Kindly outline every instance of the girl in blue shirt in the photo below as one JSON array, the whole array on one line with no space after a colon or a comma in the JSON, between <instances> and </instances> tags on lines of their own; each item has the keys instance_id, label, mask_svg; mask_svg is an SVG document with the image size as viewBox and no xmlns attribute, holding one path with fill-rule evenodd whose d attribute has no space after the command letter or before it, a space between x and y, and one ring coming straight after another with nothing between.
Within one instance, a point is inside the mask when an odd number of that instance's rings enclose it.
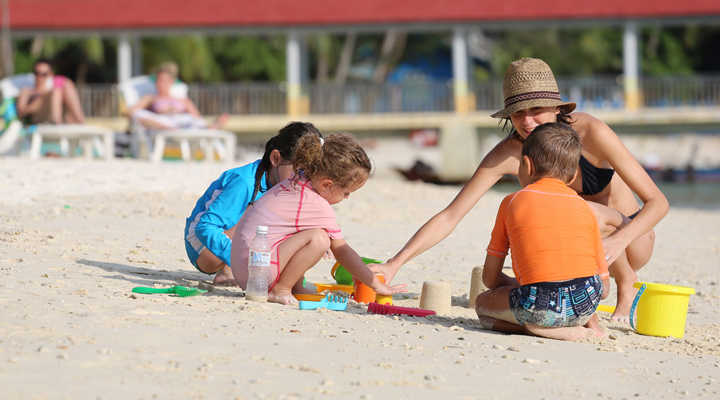
<instances>
[{"instance_id":1,"label":"girl in blue shirt","mask_svg":"<svg viewBox=\"0 0 720 400\"><path fill-rule=\"evenodd\" d=\"M190 261L199 271L208 274L217 273L214 279L214 284L231 284L236 286L230 267L231 248L235 227L247 208L272 186L290 177L293 173L293 160L296 142L304 135L310 134L322 137L321 133L310 123L291 122L266 143L264 155L261 159L247 165L225 171L217 180L213 182L198 201L186 223L184 234L186 250Z\"/></svg>"}]
</instances>

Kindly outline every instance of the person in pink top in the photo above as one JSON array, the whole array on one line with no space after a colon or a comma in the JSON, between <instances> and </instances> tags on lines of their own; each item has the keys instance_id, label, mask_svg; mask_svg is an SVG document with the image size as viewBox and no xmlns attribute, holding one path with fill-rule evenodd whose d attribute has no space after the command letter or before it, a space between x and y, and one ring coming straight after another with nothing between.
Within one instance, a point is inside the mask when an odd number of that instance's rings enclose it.
<instances>
[{"instance_id":1,"label":"person in pink top","mask_svg":"<svg viewBox=\"0 0 720 400\"><path fill-rule=\"evenodd\" d=\"M156 95L145 95L128 111L128 115L145 128L158 130L169 129L184 129L193 128L202 129L207 128L214 129L221 128L229 118L228 114L222 114L209 126L195 105L189 97L181 98L171 97L170 90L177 79L178 67L174 62L167 62L160 65L155 71Z\"/></svg>"},{"instance_id":2,"label":"person in pink top","mask_svg":"<svg viewBox=\"0 0 720 400\"><path fill-rule=\"evenodd\" d=\"M388 295L405 291L405 284L390 287L381 282L369 269L358 255L345 241L336 221L331 205L339 203L364 185L371 175L371 165L368 157L355 138L348 134L334 133L325 139L310 135L303 136L298 142L293 167L296 174L273 187L249 208L238 224L232 241L231 266L236 283L242 288L246 288L248 276L248 260L249 246L259 225L268 226L268 235L272 248L268 300L288 305L298 303L292 294L311 293L302 286L304 274L330 249L336 258L356 279L370 287L379 294Z\"/></svg>"}]
</instances>

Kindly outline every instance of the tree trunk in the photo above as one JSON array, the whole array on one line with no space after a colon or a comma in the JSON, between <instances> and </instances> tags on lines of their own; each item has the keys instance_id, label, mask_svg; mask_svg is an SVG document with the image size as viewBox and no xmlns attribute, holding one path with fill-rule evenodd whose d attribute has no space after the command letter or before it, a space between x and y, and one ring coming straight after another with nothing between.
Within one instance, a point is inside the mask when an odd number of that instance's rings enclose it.
<instances>
[{"instance_id":1,"label":"tree trunk","mask_svg":"<svg viewBox=\"0 0 720 400\"><path fill-rule=\"evenodd\" d=\"M402 55L406 39L406 34L393 29L387 31L381 48L381 52L375 72L373 81L376 83L381 83L385 81L392 65L397 62Z\"/></svg>"},{"instance_id":2,"label":"tree trunk","mask_svg":"<svg viewBox=\"0 0 720 400\"><path fill-rule=\"evenodd\" d=\"M336 85L343 85L346 81L350 66L351 66L356 41L357 37L357 33L351 32L347 34L343 47L340 59L334 80Z\"/></svg>"},{"instance_id":3,"label":"tree trunk","mask_svg":"<svg viewBox=\"0 0 720 400\"><path fill-rule=\"evenodd\" d=\"M88 64L87 60L84 59L79 62L76 72L76 77L75 82L77 86L81 86L85 84L88 70Z\"/></svg>"},{"instance_id":4,"label":"tree trunk","mask_svg":"<svg viewBox=\"0 0 720 400\"><path fill-rule=\"evenodd\" d=\"M12 42L10 30L10 18L8 0L0 0L1 25L2 41L2 53L3 65L2 65L4 76L10 76L14 74L14 61L12 49Z\"/></svg>"},{"instance_id":5,"label":"tree trunk","mask_svg":"<svg viewBox=\"0 0 720 400\"><path fill-rule=\"evenodd\" d=\"M44 38L42 34L37 34L33 39L31 46L30 52L33 57L34 58L38 58L42 55L44 43Z\"/></svg>"},{"instance_id":6,"label":"tree trunk","mask_svg":"<svg viewBox=\"0 0 720 400\"><path fill-rule=\"evenodd\" d=\"M320 84L326 84L328 80L331 48L331 38L324 34L316 36L317 68L317 74L316 81Z\"/></svg>"}]
</instances>

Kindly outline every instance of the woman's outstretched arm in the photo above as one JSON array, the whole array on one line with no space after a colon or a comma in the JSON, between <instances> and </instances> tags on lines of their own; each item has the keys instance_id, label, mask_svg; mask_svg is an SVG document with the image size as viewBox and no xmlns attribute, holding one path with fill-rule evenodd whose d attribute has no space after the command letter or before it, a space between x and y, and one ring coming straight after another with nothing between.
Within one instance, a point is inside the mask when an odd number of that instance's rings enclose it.
<instances>
[{"instance_id":1,"label":"woman's outstretched arm","mask_svg":"<svg viewBox=\"0 0 720 400\"><path fill-rule=\"evenodd\" d=\"M519 166L519 158L521 147L521 143L515 139L509 138L502 141L488 153L479 166L470 180L446 208L434 216L417 231L400 251L385 264L373 266L372 271L381 272L386 278L386 282L390 283L402 265L434 246L447 237L456 227L462 219L488 190L505 174L517 174Z\"/></svg>"}]
</instances>

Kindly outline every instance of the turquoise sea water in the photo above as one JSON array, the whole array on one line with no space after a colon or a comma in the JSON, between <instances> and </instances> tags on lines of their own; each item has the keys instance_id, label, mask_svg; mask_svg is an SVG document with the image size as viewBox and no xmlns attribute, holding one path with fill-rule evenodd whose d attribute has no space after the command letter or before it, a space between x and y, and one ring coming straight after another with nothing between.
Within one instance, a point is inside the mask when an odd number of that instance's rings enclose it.
<instances>
[{"instance_id":1,"label":"turquoise sea water","mask_svg":"<svg viewBox=\"0 0 720 400\"><path fill-rule=\"evenodd\" d=\"M720 211L720 183L658 183L658 186L665 195L669 202L671 207L691 208L707 210Z\"/></svg>"}]
</instances>

